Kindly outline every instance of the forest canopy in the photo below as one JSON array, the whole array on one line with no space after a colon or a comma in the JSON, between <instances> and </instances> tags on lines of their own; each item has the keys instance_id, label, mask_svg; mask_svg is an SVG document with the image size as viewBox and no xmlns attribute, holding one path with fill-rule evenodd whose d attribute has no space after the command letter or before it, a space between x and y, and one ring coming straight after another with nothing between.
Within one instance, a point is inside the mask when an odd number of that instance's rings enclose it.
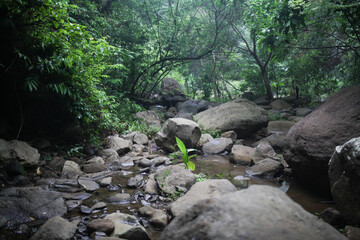
<instances>
[{"instance_id":1,"label":"forest canopy","mask_svg":"<svg viewBox=\"0 0 360 240\"><path fill-rule=\"evenodd\" d=\"M143 109L144 100L158 92L162 77L173 77L183 85L185 93L191 98L224 102L241 96L244 92L252 92L257 97L266 95L269 99L294 95L317 101L344 87L360 83L360 3L354 0L208 0L27 0L1 0L0 5L0 28L1 38L0 73L1 108L0 125L12 125L10 129L0 129L0 134L10 138L19 138L22 133L34 131L38 134L49 131L60 132L63 126L74 123L82 125L90 141L95 141L99 132L111 130L124 131L132 119L132 114Z\"/></svg>"}]
</instances>

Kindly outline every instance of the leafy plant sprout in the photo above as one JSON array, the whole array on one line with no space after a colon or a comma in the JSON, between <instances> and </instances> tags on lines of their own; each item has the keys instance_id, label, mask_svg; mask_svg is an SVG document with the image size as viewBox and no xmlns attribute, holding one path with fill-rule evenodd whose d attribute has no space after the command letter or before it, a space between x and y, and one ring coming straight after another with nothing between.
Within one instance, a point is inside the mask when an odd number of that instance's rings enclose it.
<instances>
[{"instance_id":1,"label":"leafy plant sprout","mask_svg":"<svg viewBox=\"0 0 360 240\"><path fill-rule=\"evenodd\" d=\"M193 155L189 156L188 153L191 152L196 151L196 149L186 149L186 147L184 143L177 137L176 136L176 140L178 148L179 148L183 155L182 156L183 161L186 169L191 169L189 170L194 171L195 169L195 165L192 161L188 160L190 159L196 156L197 155Z\"/></svg>"}]
</instances>

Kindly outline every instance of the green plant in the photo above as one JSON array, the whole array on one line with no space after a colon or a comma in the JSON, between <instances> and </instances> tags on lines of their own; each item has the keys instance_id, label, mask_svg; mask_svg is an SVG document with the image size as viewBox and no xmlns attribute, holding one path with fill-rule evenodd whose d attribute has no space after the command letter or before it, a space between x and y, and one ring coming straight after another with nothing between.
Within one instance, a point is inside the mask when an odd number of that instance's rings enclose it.
<instances>
[{"instance_id":1,"label":"green plant","mask_svg":"<svg viewBox=\"0 0 360 240\"><path fill-rule=\"evenodd\" d=\"M207 178L208 180L208 175L203 173L198 173L200 174L196 174L196 182L201 182L206 180Z\"/></svg>"},{"instance_id":2,"label":"green plant","mask_svg":"<svg viewBox=\"0 0 360 240\"><path fill-rule=\"evenodd\" d=\"M196 170L195 169L195 165L192 161L188 160L190 159L196 156L197 155L194 155L188 156L188 153L194 151L196 151L196 149L186 149L186 147L184 143L177 137L176 138L177 146L178 146L183 155L182 156L183 161L185 165L185 168L188 169L188 168L192 171Z\"/></svg>"},{"instance_id":3,"label":"green plant","mask_svg":"<svg viewBox=\"0 0 360 240\"><path fill-rule=\"evenodd\" d=\"M76 146L72 148L67 152L67 155L70 157L81 157L86 156L80 151L84 148L81 146Z\"/></svg>"},{"instance_id":4,"label":"green plant","mask_svg":"<svg viewBox=\"0 0 360 240\"><path fill-rule=\"evenodd\" d=\"M174 152L169 154L169 159L172 161L176 159L181 156L181 152L179 151Z\"/></svg>"},{"instance_id":5,"label":"green plant","mask_svg":"<svg viewBox=\"0 0 360 240\"><path fill-rule=\"evenodd\" d=\"M216 177L222 179L223 177L223 173L220 173L216 174Z\"/></svg>"},{"instance_id":6,"label":"green plant","mask_svg":"<svg viewBox=\"0 0 360 240\"><path fill-rule=\"evenodd\" d=\"M204 131L203 129L203 134L205 133L209 134L214 138L218 138L220 137L222 133L221 130L217 130L205 129Z\"/></svg>"}]
</instances>

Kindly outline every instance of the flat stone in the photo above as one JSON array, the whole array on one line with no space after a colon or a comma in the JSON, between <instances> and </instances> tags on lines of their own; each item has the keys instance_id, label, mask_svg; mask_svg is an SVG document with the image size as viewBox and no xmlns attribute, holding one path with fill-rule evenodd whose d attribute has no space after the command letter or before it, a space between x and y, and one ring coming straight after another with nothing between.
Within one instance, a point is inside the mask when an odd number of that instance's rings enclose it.
<instances>
[{"instance_id":1,"label":"flat stone","mask_svg":"<svg viewBox=\"0 0 360 240\"><path fill-rule=\"evenodd\" d=\"M105 187L111 185L112 179L112 177L107 177L103 179L100 181L100 186Z\"/></svg>"},{"instance_id":2,"label":"flat stone","mask_svg":"<svg viewBox=\"0 0 360 240\"><path fill-rule=\"evenodd\" d=\"M88 207L84 205L81 205L80 208L81 212L86 214L90 214L91 213L93 209Z\"/></svg>"},{"instance_id":3,"label":"flat stone","mask_svg":"<svg viewBox=\"0 0 360 240\"><path fill-rule=\"evenodd\" d=\"M99 202L95 204L91 207L93 210L99 209L102 209L106 207L107 205L107 204L103 202Z\"/></svg>"},{"instance_id":4,"label":"flat stone","mask_svg":"<svg viewBox=\"0 0 360 240\"><path fill-rule=\"evenodd\" d=\"M96 220L92 220L87 226L88 229L90 233L97 231L103 232L109 235L110 234L114 231L115 227L115 225L113 221L109 219L94 219Z\"/></svg>"},{"instance_id":5,"label":"flat stone","mask_svg":"<svg viewBox=\"0 0 360 240\"><path fill-rule=\"evenodd\" d=\"M107 201L111 203L124 204L125 204L129 203L131 199L131 195L128 193L118 193L108 198Z\"/></svg>"},{"instance_id":6,"label":"flat stone","mask_svg":"<svg viewBox=\"0 0 360 240\"><path fill-rule=\"evenodd\" d=\"M77 228L75 224L71 223L59 216L55 216L47 221L45 224L40 227L33 237L30 238L30 240L43 240L47 239L60 240L65 240L72 239L76 232Z\"/></svg>"},{"instance_id":7,"label":"flat stone","mask_svg":"<svg viewBox=\"0 0 360 240\"><path fill-rule=\"evenodd\" d=\"M137 188L141 186L143 182L143 175L139 174L134 177L130 178L127 183L127 187L132 188Z\"/></svg>"},{"instance_id":8,"label":"flat stone","mask_svg":"<svg viewBox=\"0 0 360 240\"><path fill-rule=\"evenodd\" d=\"M72 161L66 161L63 167L61 176L64 178L73 179L77 179L78 177L79 176L83 174L83 173L80 168L80 166L76 163Z\"/></svg>"},{"instance_id":9,"label":"flat stone","mask_svg":"<svg viewBox=\"0 0 360 240\"><path fill-rule=\"evenodd\" d=\"M100 187L100 185L94 181L90 179L86 178L81 178L81 176L78 180L79 185L87 191L91 191L90 192L98 190Z\"/></svg>"}]
</instances>

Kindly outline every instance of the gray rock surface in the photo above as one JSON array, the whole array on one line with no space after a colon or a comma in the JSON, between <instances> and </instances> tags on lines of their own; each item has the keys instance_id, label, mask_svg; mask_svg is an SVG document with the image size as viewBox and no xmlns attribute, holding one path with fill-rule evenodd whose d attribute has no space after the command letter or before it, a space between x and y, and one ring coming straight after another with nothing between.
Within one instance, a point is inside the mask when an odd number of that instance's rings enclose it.
<instances>
[{"instance_id":1,"label":"gray rock surface","mask_svg":"<svg viewBox=\"0 0 360 240\"><path fill-rule=\"evenodd\" d=\"M355 137L359 137L360 129L360 85L343 89L329 98L314 111L298 122L291 128L287 135L288 148L284 152L284 158L291 168L295 176L303 182L320 190L330 190L330 186L328 176L328 163L335 149L335 147L341 145Z\"/></svg>"},{"instance_id":2,"label":"gray rock surface","mask_svg":"<svg viewBox=\"0 0 360 240\"><path fill-rule=\"evenodd\" d=\"M115 150L120 154L124 154L132 150L132 141L130 140L126 140L116 135L114 136L108 136L106 139L106 146Z\"/></svg>"},{"instance_id":3,"label":"gray rock surface","mask_svg":"<svg viewBox=\"0 0 360 240\"><path fill-rule=\"evenodd\" d=\"M290 105L284 101L279 99L276 100L270 103L270 107L275 110L290 110L292 109L291 105Z\"/></svg>"},{"instance_id":4,"label":"gray rock surface","mask_svg":"<svg viewBox=\"0 0 360 240\"><path fill-rule=\"evenodd\" d=\"M241 164L246 165L251 164L252 160L255 150L255 148L253 148L246 146L236 144L235 146L234 144L231 150L230 161L237 164Z\"/></svg>"},{"instance_id":5,"label":"gray rock surface","mask_svg":"<svg viewBox=\"0 0 360 240\"><path fill-rule=\"evenodd\" d=\"M186 169L184 164L179 164L177 165L173 165L162 168L156 171L155 177L154 177L160 190L165 193L168 194L175 194L177 186L187 188L185 189L190 189L191 186L196 183L196 178L195 174L190 171Z\"/></svg>"},{"instance_id":6,"label":"gray rock surface","mask_svg":"<svg viewBox=\"0 0 360 240\"><path fill-rule=\"evenodd\" d=\"M59 192L47 191L39 187L25 187L23 188L17 187L5 189L0 192L0 227L4 227L8 224L11 225L25 222L29 221L30 217L34 217L36 219L46 218L50 218L56 216L61 216L66 213L67 209L65 205L64 200Z\"/></svg>"},{"instance_id":7,"label":"gray rock surface","mask_svg":"<svg viewBox=\"0 0 360 240\"><path fill-rule=\"evenodd\" d=\"M142 133L137 133L134 137L133 141L137 144L143 145L147 145L148 143L148 138L146 134Z\"/></svg>"},{"instance_id":8,"label":"gray rock surface","mask_svg":"<svg viewBox=\"0 0 360 240\"><path fill-rule=\"evenodd\" d=\"M148 110L150 111L144 111L136 113L136 116L140 119L144 120L149 126L149 127L154 128L161 128L161 119L158 114L154 111L152 110Z\"/></svg>"},{"instance_id":9,"label":"gray rock surface","mask_svg":"<svg viewBox=\"0 0 360 240\"><path fill-rule=\"evenodd\" d=\"M47 221L46 223L41 226L35 234L30 240L50 240L48 239L57 240L68 240L72 239L75 234L77 227L75 224L71 223L59 216L55 216Z\"/></svg>"},{"instance_id":10,"label":"gray rock surface","mask_svg":"<svg viewBox=\"0 0 360 240\"><path fill-rule=\"evenodd\" d=\"M201 147L206 143L214 139L210 134L205 134L207 133L203 134L202 134L198 142L197 146L200 147Z\"/></svg>"},{"instance_id":11,"label":"gray rock surface","mask_svg":"<svg viewBox=\"0 0 360 240\"><path fill-rule=\"evenodd\" d=\"M204 181L195 183L187 193L181 197L171 204L170 209L173 216L178 216L189 209L195 204L199 201L202 200L216 197L221 196L227 193L237 191L236 187L227 179L209 179Z\"/></svg>"},{"instance_id":12,"label":"gray rock surface","mask_svg":"<svg viewBox=\"0 0 360 240\"><path fill-rule=\"evenodd\" d=\"M341 146L337 146L329 162L329 176L331 192L337 209L342 213L343 213L349 224L360 224L360 184L359 186L360 178L360 137L352 139Z\"/></svg>"},{"instance_id":13,"label":"gray rock surface","mask_svg":"<svg viewBox=\"0 0 360 240\"><path fill-rule=\"evenodd\" d=\"M80 166L76 163L68 160L69 161L66 161L63 167L61 177L62 175L62 178L75 179L79 178L77 177L84 174L83 173L81 170Z\"/></svg>"},{"instance_id":14,"label":"gray rock surface","mask_svg":"<svg viewBox=\"0 0 360 240\"><path fill-rule=\"evenodd\" d=\"M268 158L267 158L258 162L254 165L246 169L246 174L253 177L272 178L273 178L279 175L283 170L284 166L278 161Z\"/></svg>"},{"instance_id":15,"label":"gray rock surface","mask_svg":"<svg viewBox=\"0 0 360 240\"><path fill-rule=\"evenodd\" d=\"M267 133L268 135L272 134L275 135L286 136L288 132L295 123L296 122L288 121L271 121L268 124L267 129Z\"/></svg>"},{"instance_id":16,"label":"gray rock surface","mask_svg":"<svg viewBox=\"0 0 360 240\"><path fill-rule=\"evenodd\" d=\"M168 218L165 212L161 210L157 209L155 209L147 205L139 209L139 214L141 215L149 218L149 223L155 227L158 228L162 229L163 228L167 225L168 221Z\"/></svg>"},{"instance_id":17,"label":"gray rock surface","mask_svg":"<svg viewBox=\"0 0 360 240\"><path fill-rule=\"evenodd\" d=\"M231 102L224 103L219 106L215 107L199 113L194 116L195 121L204 129L215 130L220 130L224 132L232 130L235 131L240 138L245 137L266 126L266 125L269 120L266 111L259 107L255 104L245 99L238 99Z\"/></svg>"},{"instance_id":18,"label":"gray rock surface","mask_svg":"<svg viewBox=\"0 0 360 240\"><path fill-rule=\"evenodd\" d=\"M40 153L39 155L38 150L32 147L28 144L26 142L15 140L7 141L3 139L0 139L0 161L4 163L8 163L16 159L22 164L29 165L34 165L38 164L40 157Z\"/></svg>"},{"instance_id":19,"label":"gray rock surface","mask_svg":"<svg viewBox=\"0 0 360 240\"><path fill-rule=\"evenodd\" d=\"M161 235L160 240L197 239L218 240L255 239L280 240L278 239L305 240L347 240L342 234L320 219L313 215L307 212L299 205L293 201L283 192L279 189L267 186L257 185L252 185L247 189L238 191L220 196L216 198L200 201L189 209L174 219L165 229Z\"/></svg>"},{"instance_id":20,"label":"gray rock surface","mask_svg":"<svg viewBox=\"0 0 360 240\"><path fill-rule=\"evenodd\" d=\"M176 141L175 136L182 140L187 148L195 148L201 136L201 131L197 123L187 119L179 118L172 118L167 120L162 129L156 134L155 139L156 145L168 152L172 152L175 151L174 146L176 145Z\"/></svg>"},{"instance_id":21,"label":"gray rock surface","mask_svg":"<svg viewBox=\"0 0 360 240\"><path fill-rule=\"evenodd\" d=\"M205 154L219 154L225 151L230 151L233 145L233 142L231 138L216 138L204 144L202 149Z\"/></svg>"}]
</instances>

